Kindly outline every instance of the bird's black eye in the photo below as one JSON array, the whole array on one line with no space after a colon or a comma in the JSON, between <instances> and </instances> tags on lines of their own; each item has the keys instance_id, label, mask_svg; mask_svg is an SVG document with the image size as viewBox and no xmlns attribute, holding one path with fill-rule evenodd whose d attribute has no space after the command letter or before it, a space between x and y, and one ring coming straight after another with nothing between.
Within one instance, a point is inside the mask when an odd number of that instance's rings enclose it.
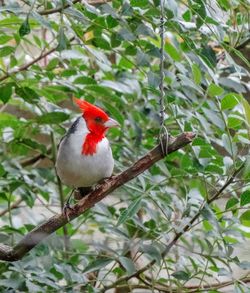
<instances>
[{"instance_id":1,"label":"bird's black eye","mask_svg":"<svg viewBox=\"0 0 250 293\"><path fill-rule=\"evenodd\" d=\"M97 123L101 123L102 122L102 118L98 116L98 117L95 118L95 120Z\"/></svg>"}]
</instances>

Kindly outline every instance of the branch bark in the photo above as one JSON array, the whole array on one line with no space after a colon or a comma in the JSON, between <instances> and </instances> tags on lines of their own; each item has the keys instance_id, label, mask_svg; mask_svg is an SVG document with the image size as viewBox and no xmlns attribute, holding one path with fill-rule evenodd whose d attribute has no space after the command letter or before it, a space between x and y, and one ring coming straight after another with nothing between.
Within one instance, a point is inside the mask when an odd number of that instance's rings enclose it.
<instances>
[{"instance_id":1,"label":"branch bark","mask_svg":"<svg viewBox=\"0 0 250 293\"><path fill-rule=\"evenodd\" d=\"M155 163L164 157L161 150L161 144L159 144L130 167L121 173L110 178L98 187L86 197L81 200L71 208L73 209L68 212L68 218L63 214L56 215L47 220L46 222L40 225L27 234L19 243L12 247L0 243L0 260L9 261L15 261L19 260L33 248L51 234L68 223L70 221L76 218L100 201L110 193L119 187L123 185L151 167ZM171 138L167 150L167 154L174 152L190 143L196 135L191 132L185 132L175 138ZM163 143L167 143L167 139L163 137Z\"/></svg>"}]
</instances>

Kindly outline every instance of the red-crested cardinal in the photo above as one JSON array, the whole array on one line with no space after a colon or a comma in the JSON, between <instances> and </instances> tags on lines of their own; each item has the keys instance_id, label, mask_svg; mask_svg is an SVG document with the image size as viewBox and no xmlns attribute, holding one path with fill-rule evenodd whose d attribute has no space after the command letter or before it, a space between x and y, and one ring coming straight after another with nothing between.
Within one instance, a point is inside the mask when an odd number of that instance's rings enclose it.
<instances>
[{"instance_id":1,"label":"red-crested cardinal","mask_svg":"<svg viewBox=\"0 0 250 293\"><path fill-rule=\"evenodd\" d=\"M82 112L82 116L78 117L71 126L66 134L62 139L59 145L56 163L57 174L63 183L75 189L79 189L81 196L88 194L92 187L103 179L111 176L114 168L114 161L108 139L105 136L108 129L112 127L118 127L119 123L110 117L101 109L85 101L74 98L75 103L77 104ZM69 198L65 207L65 208L69 208Z\"/></svg>"}]
</instances>

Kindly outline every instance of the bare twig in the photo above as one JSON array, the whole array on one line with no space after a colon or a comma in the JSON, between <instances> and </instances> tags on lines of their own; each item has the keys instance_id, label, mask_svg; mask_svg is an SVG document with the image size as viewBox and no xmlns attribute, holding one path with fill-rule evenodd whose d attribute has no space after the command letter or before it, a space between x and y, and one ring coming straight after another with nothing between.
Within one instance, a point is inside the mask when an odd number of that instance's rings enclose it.
<instances>
[{"instance_id":1,"label":"bare twig","mask_svg":"<svg viewBox=\"0 0 250 293\"><path fill-rule=\"evenodd\" d=\"M151 167L156 162L163 158L160 144L123 172L112 177L99 186L86 197L85 197L72 207L72 208L68 213L68 218L63 213L52 217L45 222L28 233L19 243L12 247L0 243L0 260L11 261L19 260L39 243L51 234L66 224L77 217L100 201L110 193L119 187L123 185ZM190 143L196 135L190 132L186 132L179 135L178 137L171 139L168 149L168 153L174 152ZM168 137L164 139L167 141Z\"/></svg>"}]
</instances>

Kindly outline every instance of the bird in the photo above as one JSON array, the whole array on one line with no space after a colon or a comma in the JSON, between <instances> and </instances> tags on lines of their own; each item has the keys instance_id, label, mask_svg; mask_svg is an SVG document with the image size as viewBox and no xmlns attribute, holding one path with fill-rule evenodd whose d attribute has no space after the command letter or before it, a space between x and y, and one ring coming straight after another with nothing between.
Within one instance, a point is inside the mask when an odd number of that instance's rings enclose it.
<instances>
[{"instance_id":1,"label":"bird","mask_svg":"<svg viewBox=\"0 0 250 293\"><path fill-rule=\"evenodd\" d=\"M70 199L73 192L77 190L75 199L79 199L82 197L87 195L92 190L94 186L112 175L114 166L114 161L109 141L106 137L108 129L120 126L118 122L110 117L100 108L84 100L73 98L74 101L80 109L82 113L73 123L65 135L59 143L55 167L57 174L62 183L72 188L72 191L64 206L64 211L67 215L66 210L71 209L70 204Z\"/></svg>"}]
</instances>

